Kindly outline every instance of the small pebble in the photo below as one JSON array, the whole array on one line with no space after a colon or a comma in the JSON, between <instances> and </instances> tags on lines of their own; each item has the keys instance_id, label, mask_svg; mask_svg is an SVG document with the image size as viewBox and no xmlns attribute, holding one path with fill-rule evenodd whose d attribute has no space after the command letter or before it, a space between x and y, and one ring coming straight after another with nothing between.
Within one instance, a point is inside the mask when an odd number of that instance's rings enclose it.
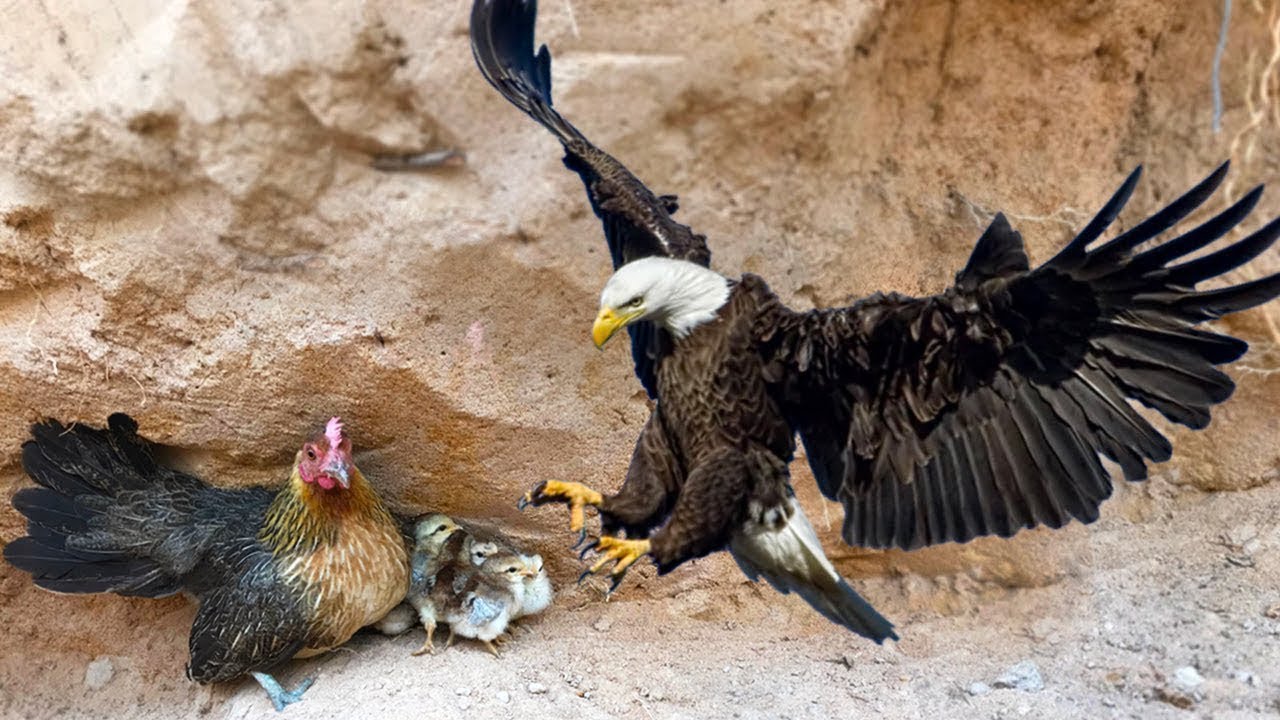
<instances>
[{"instance_id":1,"label":"small pebble","mask_svg":"<svg viewBox=\"0 0 1280 720\"><path fill-rule=\"evenodd\" d=\"M496 696L497 701L503 704L508 704L511 698L510 693L504 690L496 692Z\"/></svg>"},{"instance_id":2,"label":"small pebble","mask_svg":"<svg viewBox=\"0 0 1280 720\"><path fill-rule=\"evenodd\" d=\"M457 707L461 710L468 710L472 705L472 700L468 697L459 697L457 701Z\"/></svg>"},{"instance_id":3,"label":"small pebble","mask_svg":"<svg viewBox=\"0 0 1280 720\"><path fill-rule=\"evenodd\" d=\"M607 617L603 616L596 620L592 627L599 632L606 632L612 627L612 621Z\"/></svg>"},{"instance_id":4,"label":"small pebble","mask_svg":"<svg viewBox=\"0 0 1280 720\"><path fill-rule=\"evenodd\" d=\"M471 695L472 690L467 687L459 687L455 689L455 694L461 696L467 696Z\"/></svg>"},{"instance_id":5,"label":"small pebble","mask_svg":"<svg viewBox=\"0 0 1280 720\"><path fill-rule=\"evenodd\" d=\"M544 694L548 692L548 687L542 683L532 682L527 684L526 688L528 693L536 695Z\"/></svg>"},{"instance_id":6,"label":"small pebble","mask_svg":"<svg viewBox=\"0 0 1280 720\"><path fill-rule=\"evenodd\" d=\"M986 695L992 691L991 687L985 683L981 682L973 682L967 687L968 695L976 697Z\"/></svg>"},{"instance_id":7,"label":"small pebble","mask_svg":"<svg viewBox=\"0 0 1280 720\"><path fill-rule=\"evenodd\" d=\"M104 656L100 656L89 663L86 669L84 682L87 687L92 690L99 690L109 683L114 678L114 665L108 657Z\"/></svg>"},{"instance_id":8,"label":"small pebble","mask_svg":"<svg viewBox=\"0 0 1280 720\"><path fill-rule=\"evenodd\" d=\"M1177 668L1173 675L1173 684L1179 689L1188 693L1194 692L1205 680L1194 667L1188 666Z\"/></svg>"},{"instance_id":9,"label":"small pebble","mask_svg":"<svg viewBox=\"0 0 1280 720\"><path fill-rule=\"evenodd\" d=\"M1233 673L1232 677L1237 681L1247 685L1256 687L1258 684L1258 679L1256 675L1251 672L1242 670Z\"/></svg>"},{"instance_id":10,"label":"small pebble","mask_svg":"<svg viewBox=\"0 0 1280 720\"><path fill-rule=\"evenodd\" d=\"M993 682L994 688L1004 688L1015 689L1027 692L1038 692L1044 688L1044 683L1039 670L1035 663L1030 661L1023 661L1016 664Z\"/></svg>"}]
</instances>

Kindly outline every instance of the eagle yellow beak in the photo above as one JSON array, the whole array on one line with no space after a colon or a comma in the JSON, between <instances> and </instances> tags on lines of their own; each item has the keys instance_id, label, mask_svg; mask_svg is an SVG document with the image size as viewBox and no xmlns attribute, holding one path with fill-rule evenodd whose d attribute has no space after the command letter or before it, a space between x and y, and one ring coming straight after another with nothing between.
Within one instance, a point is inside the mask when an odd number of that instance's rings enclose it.
<instances>
[{"instance_id":1,"label":"eagle yellow beak","mask_svg":"<svg viewBox=\"0 0 1280 720\"><path fill-rule=\"evenodd\" d=\"M602 349L609 339L620 329L628 324L642 313L640 309L620 314L613 309L606 307L601 310L593 324L592 337L594 343L598 349Z\"/></svg>"}]
</instances>

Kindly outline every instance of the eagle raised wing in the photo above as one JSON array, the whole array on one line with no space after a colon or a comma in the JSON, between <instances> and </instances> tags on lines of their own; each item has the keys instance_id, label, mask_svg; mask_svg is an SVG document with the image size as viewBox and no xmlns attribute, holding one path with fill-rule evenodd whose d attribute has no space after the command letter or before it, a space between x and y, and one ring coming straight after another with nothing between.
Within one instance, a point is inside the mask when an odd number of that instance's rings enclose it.
<instances>
[{"instance_id":1,"label":"eagle raised wing","mask_svg":"<svg viewBox=\"0 0 1280 720\"><path fill-rule=\"evenodd\" d=\"M1019 236L999 214L984 233L953 288L929 298L875 295L846 308L779 314L758 329L768 377L791 425L799 432L822 492L845 505L844 539L858 546L911 548L991 534L1008 536L1025 527L1092 521L1113 487L1098 455L1117 461L1129 481L1147 477L1146 461L1165 461L1171 455L1171 443L1129 404L1132 399L1183 425L1199 429L1209 422L1209 407L1230 397L1234 382L1214 366L1235 360L1248 349L1244 340L1195 328L1200 323L1265 302L1280 293L1280 274L1216 290L1196 291L1195 285L1242 265L1272 245L1280 234L1279 218L1243 240L1196 259L1180 261L1233 229L1257 205L1261 186L1195 229L1140 252L1135 251L1187 216L1211 195L1226 174L1225 164L1196 187L1132 229L1090 250L1130 197L1140 173L1135 171L1092 221L1054 259L1031 271Z\"/></svg>"},{"instance_id":2,"label":"eagle raised wing","mask_svg":"<svg viewBox=\"0 0 1280 720\"><path fill-rule=\"evenodd\" d=\"M549 51L544 45L534 54L534 30L537 8L536 0L479 0L473 4L470 29L473 55L484 77L510 102L544 126L560 140L565 150L564 164L580 175L593 209L602 222L614 269L640 257L663 256L709 265L710 255L704 237L671 217L678 207L675 195L656 196L620 162L594 145L552 107ZM655 363L669 349L670 337L648 321L629 326L637 375L651 397L656 397Z\"/></svg>"}]
</instances>

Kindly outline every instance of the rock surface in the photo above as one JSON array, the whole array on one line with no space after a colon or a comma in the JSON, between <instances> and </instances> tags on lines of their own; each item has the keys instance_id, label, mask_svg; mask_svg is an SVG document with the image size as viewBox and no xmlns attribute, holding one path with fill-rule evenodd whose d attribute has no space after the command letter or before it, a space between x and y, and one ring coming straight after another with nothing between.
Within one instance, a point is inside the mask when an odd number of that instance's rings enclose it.
<instances>
[{"instance_id":1,"label":"rock surface","mask_svg":"<svg viewBox=\"0 0 1280 720\"><path fill-rule=\"evenodd\" d=\"M180 466L229 486L279 481L301 437L334 412L348 418L362 467L398 510L434 509L506 527L541 551L558 581L577 576L559 512L516 513L518 492L549 476L617 484L648 409L621 348L595 353L586 335L608 267L598 225L553 141L483 84L466 47L467 2L190 3L166 0L73 1L0 7L0 309L0 479L7 496L26 484L17 460L28 422L43 416L96 423L127 410ZM718 269L761 272L792 305L833 304L880 288L923 294L944 288L994 211L1004 210L1041 261L1083 223L1134 164L1148 168L1123 227L1183 190L1227 156L1235 161L1226 197L1280 176L1279 79L1265 3L1237 3L1222 65L1223 131L1213 134L1210 75L1220 4L1153 0L835 2L631 3L543 0L539 37L554 46L557 106L658 191L681 194L681 218L709 236ZM1236 700L1261 714L1278 679L1276 597L1259 594L1280 585L1278 311L1251 311L1222 323L1256 348L1230 371L1240 387L1206 432L1171 430L1177 453L1150 484L1120 489L1098 525L905 554L869 552L838 544L839 507L822 503L802 462L795 483L835 561L901 631L898 650L869 648L839 634L796 602L748 585L723 557L697 562L661 580L641 571L609 606L592 589L570 590L499 665L462 651L433 663L436 687L483 686L471 715L504 716L501 697L583 717L709 715L730 706L761 717L809 711L784 697L820 697L826 715L851 706L952 718L1033 710L1054 717L1095 717L1101 707L1069 699L1095 696L1142 718L1176 710L1149 702L1153 654L1165 668L1196 663L1231 636L1232 662L1259 669L1260 683L1206 692L1205 709ZM0 564L0 715L41 717L115 714L260 716L266 706L252 686L195 690L182 676L191 607L183 602L54 597ZM375 697L382 713L430 712L426 674L406 656L416 637L358 641L362 658L340 653L307 664L324 674L297 717ZM1051 644L1051 690L961 698L972 677L987 677ZM380 173L370 155L451 148L467 152L465 167L426 173ZM626 670L583 698L556 673L556 661L589 675L619 657ZM81 689L89 660L128 657L130 672L93 693ZM1258 532L1234 550L1219 543L1247 520ZM0 539L20 535L19 517L0 509ZM1280 211L1274 190L1245 229ZM1273 252L1239 275L1280 269Z\"/></svg>"}]
</instances>

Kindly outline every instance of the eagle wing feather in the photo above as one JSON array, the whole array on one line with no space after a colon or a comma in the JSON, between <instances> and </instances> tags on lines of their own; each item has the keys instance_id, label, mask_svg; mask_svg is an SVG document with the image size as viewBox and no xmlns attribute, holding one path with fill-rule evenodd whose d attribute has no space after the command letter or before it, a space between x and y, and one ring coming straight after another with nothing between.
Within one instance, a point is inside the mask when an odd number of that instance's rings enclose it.
<instances>
[{"instance_id":1,"label":"eagle wing feather","mask_svg":"<svg viewBox=\"0 0 1280 720\"><path fill-rule=\"evenodd\" d=\"M656 195L615 158L597 147L553 108L551 95L550 54L545 44L534 53L534 30L537 7L536 0L503 1L479 0L473 4L470 33L473 54L483 75L503 97L548 129L564 145L566 166L581 177L594 213L601 219L614 270L638 258L658 256L687 260L708 267L710 256L705 237L671 218L678 206L675 195ZM647 321L628 326L637 375L651 398L656 396L656 365L671 347L668 333Z\"/></svg>"},{"instance_id":2,"label":"eagle wing feather","mask_svg":"<svg viewBox=\"0 0 1280 720\"><path fill-rule=\"evenodd\" d=\"M1195 327L1200 323L1265 302L1280 294L1280 274L1207 292L1195 286L1252 260L1280 237L1280 218L1221 250L1170 265L1222 237L1254 209L1261 187L1194 229L1138 252L1205 202L1222 181L1228 167L1224 164L1192 190L1128 231L1090 250L1130 197L1140 173L1135 171L1089 224L1054 259L1031 271L1019 236L999 214L982 237L955 285L939 295L923 298L877 295L845 308L764 314L758 333L768 375L790 424L799 432L822 492L845 505L844 538L856 546L912 548L992 534L1008 537L1022 528L1094 520L1113 487L1100 455L1118 463L1128 481L1147 478L1146 462L1168 460L1171 443L1130 404L1134 400L1177 423L1200 429L1209 422L1209 408L1232 394L1234 382L1215 366L1237 359L1248 347L1243 340Z\"/></svg>"}]
</instances>

